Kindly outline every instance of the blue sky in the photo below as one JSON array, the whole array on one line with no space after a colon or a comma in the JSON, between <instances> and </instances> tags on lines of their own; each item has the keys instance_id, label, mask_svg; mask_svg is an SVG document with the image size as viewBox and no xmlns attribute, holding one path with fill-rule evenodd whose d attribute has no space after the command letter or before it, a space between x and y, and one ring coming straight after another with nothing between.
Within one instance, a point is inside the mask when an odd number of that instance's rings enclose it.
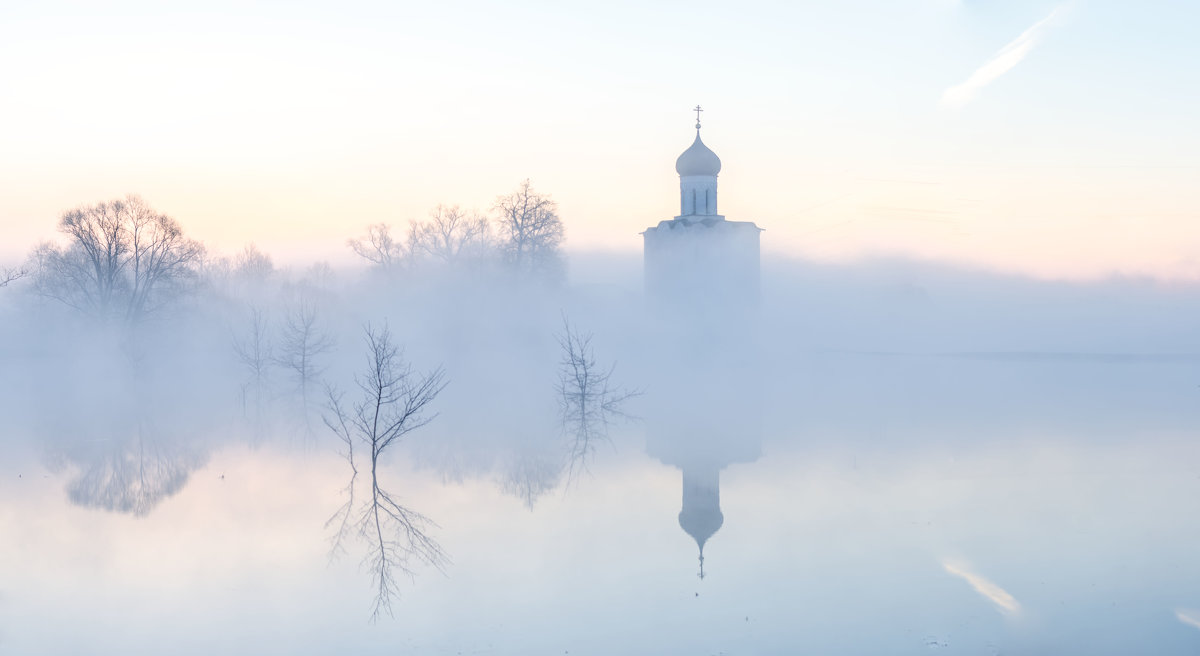
<instances>
[{"instance_id":1,"label":"blue sky","mask_svg":"<svg viewBox=\"0 0 1200 656\"><path fill-rule=\"evenodd\" d=\"M824 260L900 254L1059 278L1134 273L1190 278L1200 276L1199 136L1193 126L1200 109L1200 49L1189 36L1200 9L1185 2L910 2L568 3L205 3L27 4L0 9L0 151L0 217L7 237L0 256L10 260L53 232L57 214L70 207L137 191L214 248L232 250L252 241L284 258L345 260L345 239L378 220L403 225L442 202L484 209L526 176L560 202L572 249L637 250L640 230L678 212L674 157L691 142L691 105L705 105L705 141L722 157L721 212L764 226L767 250ZM945 93L972 78L983 81L965 103L947 104Z\"/></svg>"}]
</instances>

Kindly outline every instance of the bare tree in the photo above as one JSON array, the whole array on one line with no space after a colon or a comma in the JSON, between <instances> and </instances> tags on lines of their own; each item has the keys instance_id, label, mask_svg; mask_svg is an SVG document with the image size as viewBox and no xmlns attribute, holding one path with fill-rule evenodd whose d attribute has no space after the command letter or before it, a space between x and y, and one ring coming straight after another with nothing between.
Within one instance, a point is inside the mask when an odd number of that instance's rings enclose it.
<instances>
[{"instance_id":1,"label":"bare tree","mask_svg":"<svg viewBox=\"0 0 1200 656\"><path fill-rule=\"evenodd\" d=\"M389 270L401 264L406 255L403 244L396 241L391 234L391 227L383 223L368 225L366 235L360 238L348 240L347 244L355 253L369 262L385 270Z\"/></svg>"},{"instance_id":2,"label":"bare tree","mask_svg":"<svg viewBox=\"0 0 1200 656\"><path fill-rule=\"evenodd\" d=\"M513 194L497 198L493 209L497 216L500 249L507 263L519 272L553 273L559 271L562 265L560 248L565 234L563 225L558 215L556 203L551 199L534 191L529 180L524 180Z\"/></svg>"},{"instance_id":3,"label":"bare tree","mask_svg":"<svg viewBox=\"0 0 1200 656\"><path fill-rule=\"evenodd\" d=\"M416 258L427 257L445 264L456 264L467 259L483 259L491 245L490 225L485 217L465 212L457 206L450 207L440 205L432 211L428 222L411 222L408 243L409 253Z\"/></svg>"},{"instance_id":4,"label":"bare tree","mask_svg":"<svg viewBox=\"0 0 1200 656\"><path fill-rule=\"evenodd\" d=\"M231 296L236 278L235 276L234 259L228 256L207 252L201 259L196 271L197 278L205 291L212 292L225 297Z\"/></svg>"},{"instance_id":5,"label":"bare tree","mask_svg":"<svg viewBox=\"0 0 1200 656\"><path fill-rule=\"evenodd\" d=\"M258 249L256 245L252 243L245 246L242 251L235 258L233 262L233 273L244 280L255 282L265 282L275 271L274 264L270 256Z\"/></svg>"},{"instance_id":6,"label":"bare tree","mask_svg":"<svg viewBox=\"0 0 1200 656\"><path fill-rule=\"evenodd\" d=\"M641 394L641 391L611 387L611 376L615 368L615 362L606 369L599 366L591 344L592 334L582 334L573 329L564 315L562 332L557 336L562 356L557 387L563 424L572 440L568 450L568 482L581 471L586 471L588 460L593 456L598 444L609 441L608 430L613 419L629 419L621 407L626 401Z\"/></svg>"},{"instance_id":7,"label":"bare tree","mask_svg":"<svg viewBox=\"0 0 1200 656\"><path fill-rule=\"evenodd\" d=\"M317 308L305 295L301 294L299 300L287 309L280 336L279 356L275 361L290 374L300 395L306 427L308 423L309 389L324 370L319 364L319 357L333 348L334 341L331 335L319 328Z\"/></svg>"},{"instance_id":8,"label":"bare tree","mask_svg":"<svg viewBox=\"0 0 1200 656\"><path fill-rule=\"evenodd\" d=\"M123 199L86 206L66 212L60 219L60 231L69 237L68 245L43 244L34 252L36 290L41 294L97 318L120 320L132 325L172 302L195 275L203 257L203 247L197 242L185 237L175 220L150 208L140 197L130 195Z\"/></svg>"},{"instance_id":9,"label":"bare tree","mask_svg":"<svg viewBox=\"0 0 1200 656\"><path fill-rule=\"evenodd\" d=\"M233 348L246 374L246 379L242 387L242 403L244 416L249 401L253 402L256 425L260 426L268 397L269 381L269 370L273 361L268 322L264 313L259 307L250 307L250 324L244 335L236 336L233 341Z\"/></svg>"},{"instance_id":10,"label":"bare tree","mask_svg":"<svg viewBox=\"0 0 1200 656\"><path fill-rule=\"evenodd\" d=\"M316 290L328 290L334 282L334 272L328 261L318 261L308 266L302 274L299 284L304 288Z\"/></svg>"},{"instance_id":11,"label":"bare tree","mask_svg":"<svg viewBox=\"0 0 1200 656\"><path fill-rule=\"evenodd\" d=\"M345 455L351 466L350 502L331 518L329 524L338 526L341 534L352 526L369 547L364 562L372 573L374 593L371 618L374 622L383 611L391 615L391 598L398 593L397 573L413 575L411 564L414 559L441 569L447 561L446 553L428 532L437 526L431 519L404 506L381 486L379 462L382 455L409 433L429 423L436 416L428 413L428 407L445 386L444 372L440 369L420 376L404 361L387 328L376 330L368 325L365 330L369 363L364 374L354 377L360 400L347 408L339 391L327 388L328 403L324 421L346 447ZM355 442L365 448L370 467L370 491L357 511L353 508L353 484L358 472L354 448ZM335 535L335 549L342 544L343 535Z\"/></svg>"},{"instance_id":12,"label":"bare tree","mask_svg":"<svg viewBox=\"0 0 1200 656\"><path fill-rule=\"evenodd\" d=\"M22 268L0 268L0 288L4 287L28 275L28 269Z\"/></svg>"}]
</instances>

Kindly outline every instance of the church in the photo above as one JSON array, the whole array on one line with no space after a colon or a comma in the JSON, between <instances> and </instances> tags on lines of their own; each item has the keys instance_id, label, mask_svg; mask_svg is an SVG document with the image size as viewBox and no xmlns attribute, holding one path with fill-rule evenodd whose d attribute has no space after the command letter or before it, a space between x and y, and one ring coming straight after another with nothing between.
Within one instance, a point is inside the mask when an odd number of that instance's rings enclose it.
<instances>
[{"instance_id":1,"label":"church","mask_svg":"<svg viewBox=\"0 0 1200 656\"><path fill-rule=\"evenodd\" d=\"M676 160L676 170L680 179L680 215L644 230L644 278L647 295L654 303L691 306L731 303L741 306L747 303L756 303L759 295L760 243L760 228L752 222L730 221L718 212L718 176L722 167L721 159L701 140L700 106L696 106L696 135L693 143Z\"/></svg>"},{"instance_id":2,"label":"church","mask_svg":"<svg viewBox=\"0 0 1200 656\"><path fill-rule=\"evenodd\" d=\"M676 170L680 179L680 214L644 231L644 277L647 300L665 332L654 337L656 399L647 416L647 454L681 472L682 490L678 525L696 544L703 579L705 546L726 522L720 506L720 472L731 465L753 463L760 455L761 390L755 374L756 350L753 319L758 302L760 279L760 228L752 222L730 221L717 212L717 179L722 167L720 159L701 139L698 106L695 141L676 159Z\"/></svg>"}]
</instances>

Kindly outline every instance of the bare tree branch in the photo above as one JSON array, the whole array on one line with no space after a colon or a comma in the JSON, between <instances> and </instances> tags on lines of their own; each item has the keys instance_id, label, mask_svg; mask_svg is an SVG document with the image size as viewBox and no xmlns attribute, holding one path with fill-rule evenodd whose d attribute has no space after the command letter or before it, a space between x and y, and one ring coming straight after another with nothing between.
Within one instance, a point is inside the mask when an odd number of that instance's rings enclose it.
<instances>
[{"instance_id":1,"label":"bare tree branch","mask_svg":"<svg viewBox=\"0 0 1200 656\"><path fill-rule=\"evenodd\" d=\"M403 245L395 240L391 235L391 229L389 225L382 223L367 226L367 232L364 237L348 240L347 244L355 253L369 262L383 269L387 270L400 265L406 255Z\"/></svg>"},{"instance_id":2,"label":"bare tree branch","mask_svg":"<svg viewBox=\"0 0 1200 656\"><path fill-rule=\"evenodd\" d=\"M0 288L4 287L15 281L25 277L29 274L29 270L25 268L0 268Z\"/></svg>"},{"instance_id":3,"label":"bare tree branch","mask_svg":"<svg viewBox=\"0 0 1200 656\"><path fill-rule=\"evenodd\" d=\"M177 222L149 207L139 196L131 195L123 199L83 207L63 213L59 229L70 238L66 246L43 244L34 251L35 289L42 295L97 318L122 320L126 325L133 325L177 299L195 277L203 256L203 247L196 241L186 238Z\"/></svg>"},{"instance_id":4,"label":"bare tree branch","mask_svg":"<svg viewBox=\"0 0 1200 656\"><path fill-rule=\"evenodd\" d=\"M341 393L327 387L327 412L323 417L325 424L346 445L344 454L353 472L347 489L349 500L330 519L326 526L337 526L332 542L335 550L341 547L352 516L359 535L369 548L363 562L372 573L374 593L371 616L373 622L383 613L391 614L391 600L398 592L396 574L413 575L413 560L442 569L448 561L447 555L429 533L437 525L427 517L404 506L381 486L379 458L401 438L431 421L436 416L428 413L428 407L445 386L444 373L441 369L422 375L415 374L392 342L387 327L377 330L368 325L365 329L368 365L364 374L355 377L360 399L348 408L343 404ZM356 441L367 449L370 467L370 493L354 513L354 483L359 472L353 455Z\"/></svg>"},{"instance_id":5,"label":"bare tree branch","mask_svg":"<svg viewBox=\"0 0 1200 656\"><path fill-rule=\"evenodd\" d=\"M630 418L621 407L628 399L641 395L640 391L612 387L610 382L616 363L603 370L598 366L592 345L592 333L582 334L574 330L564 314L563 330L557 337L562 355L557 388L563 425L572 439L568 449L568 483L587 468L588 461L593 457L598 444L610 441L608 431L612 420Z\"/></svg>"},{"instance_id":6,"label":"bare tree branch","mask_svg":"<svg viewBox=\"0 0 1200 656\"><path fill-rule=\"evenodd\" d=\"M432 211L428 222L411 222L408 240L408 252L415 258L426 258L448 265L459 264L472 259L483 260L492 247L491 228L485 217L465 212L457 206L449 207L440 205Z\"/></svg>"},{"instance_id":7,"label":"bare tree branch","mask_svg":"<svg viewBox=\"0 0 1200 656\"><path fill-rule=\"evenodd\" d=\"M233 273L238 277L244 280L261 283L267 280L275 271L273 260L270 256L258 249L256 245L252 243L245 246L242 252L237 255L232 264Z\"/></svg>"},{"instance_id":8,"label":"bare tree branch","mask_svg":"<svg viewBox=\"0 0 1200 656\"><path fill-rule=\"evenodd\" d=\"M253 403L256 428L261 428L263 417L269 397L269 379L270 367L273 361L268 320L262 309L251 306L250 311L250 324L244 335L235 335L233 342L233 349L246 373L246 379L242 387L242 397L243 415L245 415L249 401Z\"/></svg>"},{"instance_id":9,"label":"bare tree branch","mask_svg":"<svg viewBox=\"0 0 1200 656\"><path fill-rule=\"evenodd\" d=\"M316 306L306 295L301 294L300 298L287 309L281 329L279 355L275 362L291 374L296 388L300 393L302 407L306 428L308 425L309 389L324 371L319 361L320 356L332 350L335 343L332 336L320 328Z\"/></svg>"},{"instance_id":10,"label":"bare tree branch","mask_svg":"<svg viewBox=\"0 0 1200 656\"><path fill-rule=\"evenodd\" d=\"M534 191L529 180L524 180L513 194L499 197L492 208L497 216L500 247L507 263L517 271L524 273L544 273L555 272L562 267L560 248L565 236L563 224L557 213L557 205L553 200Z\"/></svg>"}]
</instances>

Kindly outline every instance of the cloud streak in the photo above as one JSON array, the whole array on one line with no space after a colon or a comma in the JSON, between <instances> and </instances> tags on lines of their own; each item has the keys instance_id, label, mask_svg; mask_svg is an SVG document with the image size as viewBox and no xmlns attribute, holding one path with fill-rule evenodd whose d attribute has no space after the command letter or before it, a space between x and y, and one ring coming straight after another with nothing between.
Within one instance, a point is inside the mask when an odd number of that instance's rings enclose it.
<instances>
[{"instance_id":1,"label":"cloud streak","mask_svg":"<svg viewBox=\"0 0 1200 656\"><path fill-rule=\"evenodd\" d=\"M1200 629L1200 611L1192 610L1180 609L1176 611L1176 618L1184 624L1195 628Z\"/></svg>"},{"instance_id":2,"label":"cloud streak","mask_svg":"<svg viewBox=\"0 0 1200 656\"><path fill-rule=\"evenodd\" d=\"M941 98L941 106L951 109L959 109L972 101L982 89L1018 65L1034 48L1041 41L1046 30L1062 12L1064 6L1060 5L1047 16L1031 26L1014 40L1003 47L976 70L962 83L951 87L944 91Z\"/></svg>"},{"instance_id":3,"label":"cloud streak","mask_svg":"<svg viewBox=\"0 0 1200 656\"><path fill-rule=\"evenodd\" d=\"M992 602L1003 611L1012 614L1019 612L1021 607L1018 601L1008 592L996 584L970 571L962 566L947 562L942 564L947 572L963 579L978 593Z\"/></svg>"}]
</instances>

